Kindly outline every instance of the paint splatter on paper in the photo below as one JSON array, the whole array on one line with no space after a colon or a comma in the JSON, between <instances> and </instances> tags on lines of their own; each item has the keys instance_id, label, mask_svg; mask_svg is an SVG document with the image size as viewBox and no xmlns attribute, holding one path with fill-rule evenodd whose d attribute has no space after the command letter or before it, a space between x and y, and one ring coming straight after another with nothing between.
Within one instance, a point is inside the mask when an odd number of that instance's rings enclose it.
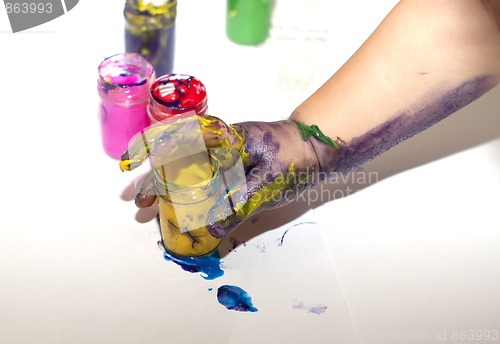
<instances>
[{"instance_id":1,"label":"paint splatter on paper","mask_svg":"<svg viewBox=\"0 0 500 344\"><path fill-rule=\"evenodd\" d=\"M309 312L307 313L320 314L325 313L328 307L325 305L307 306L303 304L303 303L296 300L294 300L294 302L292 306L293 309L303 310Z\"/></svg>"},{"instance_id":2,"label":"paint splatter on paper","mask_svg":"<svg viewBox=\"0 0 500 344\"><path fill-rule=\"evenodd\" d=\"M219 303L226 307L227 309L232 310L244 312L255 312L259 310L253 306L251 297L249 296L247 292L239 287L230 285L224 285L218 288L217 296Z\"/></svg>"},{"instance_id":3,"label":"paint splatter on paper","mask_svg":"<svg viewBox=\"0 0 500 344\"><path fill-rule=\"evenodd\" d=\"M305 222L300 222L293 225L284 231L284 232L278 240L279 241L278 246L283 246L283 244L285 236L289 231L291 229L295 227L309 224L311 225L315 225L318 223L311 221L307 221Z\"/></svg>"},{"instance_id":4,"label":"paint splatter on paper","mask_svg":"<svg viewBox=\"0 0 500 344\"><path fill-rule=\"evenodd\" d=\"M164 254L164 258L165 260L173 262L178 265L184 270L193 273L200 273L201 277L207 280L212 280L222 276L224 272L221 268L221 260L218 251L216 251L210 255L202 257L180 257L172 255L165 251Z\"/></svg>"}]
</instances>

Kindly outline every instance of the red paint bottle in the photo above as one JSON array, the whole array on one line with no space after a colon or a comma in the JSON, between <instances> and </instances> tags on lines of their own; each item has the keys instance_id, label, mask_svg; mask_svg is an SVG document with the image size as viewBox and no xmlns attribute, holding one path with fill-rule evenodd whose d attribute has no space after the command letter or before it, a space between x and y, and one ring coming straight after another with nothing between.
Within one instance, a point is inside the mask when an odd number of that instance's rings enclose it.
<instances>
[{"instance_id":1,"label":"red paint bottle","mask_svg":"<svg viewBox=\"0 0 500 344\"><path fill-rule=\"evenodd\" d=\"M184 118L194 114L204 116L208 110L206 89L203 83L196 77L184 74L168 74L156 79L150 89L150 94L148 106L148 114L151 120L152 124L169 119Z\"/></svg>"}]
</instances>

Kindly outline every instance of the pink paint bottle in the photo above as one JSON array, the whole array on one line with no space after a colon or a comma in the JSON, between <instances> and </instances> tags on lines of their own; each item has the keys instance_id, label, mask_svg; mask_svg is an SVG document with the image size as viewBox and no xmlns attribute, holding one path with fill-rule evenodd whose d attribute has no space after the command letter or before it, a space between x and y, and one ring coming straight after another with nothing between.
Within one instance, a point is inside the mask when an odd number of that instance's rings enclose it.
<instances>
[{"instance_id":1,"label":"pink paint bottle","mask_svg":"<svg viewBox=\"0 0 500 344\"><path fill-rule=\"evenodd\" d=\"M188 117L195 114L200 116L204 116L208 110L206 89L203 83L196 77L184 74L168 74L160 77L151 85L148 111L152 124L157 123L169 119L175 119L184 117Z\"/></svg>"},{"instance_id":2,"label":"pink paint bottle","mask_svg":"<svg viewBox=\"0 0 500 344\"><path fill-rule=\"evenodd\" d=\"M150 88L156 78L154 68L148 60L136 53L124 53L111 56L102 61L98 68L98 93L100 97L100 118L103 148L107 154L113 158L118 159L128 148L129 141L135 134L148 127L151 123L147 111Z\"/></svg>"}]
</instances>

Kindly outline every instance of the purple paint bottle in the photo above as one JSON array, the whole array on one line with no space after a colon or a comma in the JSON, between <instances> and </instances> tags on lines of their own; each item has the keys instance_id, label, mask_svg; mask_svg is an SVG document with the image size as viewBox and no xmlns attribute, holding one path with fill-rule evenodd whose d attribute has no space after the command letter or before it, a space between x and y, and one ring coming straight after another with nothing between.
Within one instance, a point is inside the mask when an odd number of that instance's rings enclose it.
<instances>
[{"instance_id":1,"label":"purple paint bottle","mask_svg":"<svg viewBox=\"0 0 500 344\"><path fill-rule=\"evenodd\" d=\"M150 60L154 67L158 76L168 74L173 72L174 62L175 40L175 26L177 11L177 0L126 0L124 11L125 25L125 50L128 52L135 52L141 54Z\"/></svg>"},{"instance_id":2,"label":"purple paint bottle","mask_svg":"<svg viewBox=\"0 0 500 344\"><path fill-rule=\"evenodd\" d=\"M125 53L111 56L102 61L98 68L98 93L100 97L100 118L103 148L108 155L117 159L127 150L130 139L136 134L150 125L150 121L147 111L147 106L150 88L155 79L155 72L151 63L139 54L133 53Z\"/></svg>"}]
</instances>

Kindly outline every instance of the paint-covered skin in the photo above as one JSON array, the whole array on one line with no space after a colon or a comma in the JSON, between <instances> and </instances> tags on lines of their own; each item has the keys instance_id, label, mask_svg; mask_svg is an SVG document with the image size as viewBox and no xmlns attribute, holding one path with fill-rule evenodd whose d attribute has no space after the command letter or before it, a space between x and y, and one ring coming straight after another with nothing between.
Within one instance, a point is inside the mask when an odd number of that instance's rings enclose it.
<instances>
[{"instance_id":1,"label":"paint-covered skin","mask_svg":"<svg viewBox=\"0 0 500 344\"><path fill-rule=\"evenodd\" d=\"M303 191L325 178L332 172L349 173L397 144L422 131L460 109L481 96L496 85L495 79L488 76L479 76L446 91L432 93L412 106L410 110L404 110L362 135L346 142L339 138L332 140L317 133L309 133L299 124L290 120L271 122L246 122L228 125L218 118L209 116L200 120L206 147L225 147L228 154L222 154L218 157L226 167L230 167L237 157L241 157L244 162L247 186L245 193L235 190L231 195L235 206L231 215L208 226L210 234L218 238L224 237L246 219L262 210L283 205L298 198ZM151 176L146 177L136 198L137 207L149 207L156 198ZM162 143L163 149L174 152L177 145L176 136L172 134L167 141L169 144ZM132 166L137 162L126 153L122 158L122 169L128 169L127 164Z\"/></svg>"},{"instance_id":2,"label":"paint-covered skin","mask_svg":"<svg viewBox=\"0 0 500 344\"><path fill-rule=\"evenodd\" d=\"M337 159L335 169L338 173L347 173L360 167L369 161L398 144L432 126L480 97L496 86L497 82L493 76L487 75L480 75L450 89L431 92L407 109L403 109L389 120L383 123L364 134L351 140L345 144Z\"/></svg>"},{"instance_id":3,"label":"paint-covered skin","mask_svg":"<svg viewBox=\"0 0 500 344\"><path fill-rule=\"evenodd\" d=\"M229 189L232 208L231 215L220 217L206 227L215 238L223 238L249 217L265 209L281 206L298 198L302 192L319 181L334 169L334 163L343 143L339 140L324 143L323 136L317 127L307 131L295 122L290 120L271 122L245 122L229 125L220 119L212 116L196 117L202 132L204 141L212 156L220 162L220 167L223 171L229 169L238 161L242 161L245 170L246 188ZM184 136L180 130L183 119L174 123L154 128L147 136L150 140L146 148L139 145L137 150L131 149L122 156L120 166L122 170L131 170L143 163L150 154L157 155L168 154L172 160L183 151L178 148ZM136 205L141 208L151 206L157 198L153 177L150 173L144 180L136 198ZM143 137L139 141L144 142Z\"/></svg>"},{"instance_id":4,"label":"paint-covered skin","mask_svg":"<svg viewBox=\"0 0 500 344\"><path fill-rule=\"evenodd\" d=\"M231 125L244 139L242 144L245 161L246 183L247 189L245 195L240 195L239 202L245 203L229 217L211 225L209 230L211 234L217 237L224 237L241 223L249 217L265 209L282 206L297 199L301 193L321 180L328 172L333 171L334 162L341 149L341 141L333 145L325 144L316 137L302 132L298 124L289 120L273 122L244 122Z\"/></svg>"}]
</instances>

